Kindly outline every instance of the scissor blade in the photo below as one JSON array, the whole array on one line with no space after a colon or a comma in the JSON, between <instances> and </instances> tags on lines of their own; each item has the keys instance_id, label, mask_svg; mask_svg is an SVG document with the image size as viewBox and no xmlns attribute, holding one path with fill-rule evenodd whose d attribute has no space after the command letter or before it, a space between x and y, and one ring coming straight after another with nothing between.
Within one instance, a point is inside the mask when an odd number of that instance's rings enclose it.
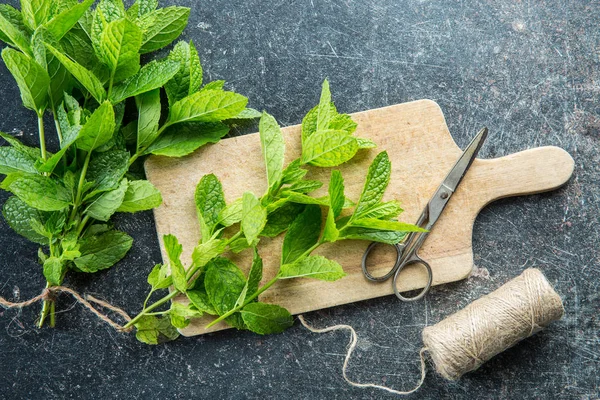
<instances>
[{"instance_id":1,"label":"scissor blade","mask_svg":"<svg viewBox=\"0 0 600 400\"><path fill-rule=\"evenodd\" d=\"M429 202L423 215L425 215L427 222L424 228L430 230L438 219L458 186L463 177L475 158L487 135L487 128L483 128L473 139L442 183L436 191Z\"/></svg>"},{"instance_id":2,"label":"scissor blade","mask_svg":"<svg viewBox=\"0 0 600 400\"><path fill-rule=\"evenodd\" d=\"M449 173L443 182L443 185L454 192L467 171L476 157L481 147L487 136L488 130L487 128L482 128L472 140L463 153L455 165Z\"/></svg>"}]
</instances>

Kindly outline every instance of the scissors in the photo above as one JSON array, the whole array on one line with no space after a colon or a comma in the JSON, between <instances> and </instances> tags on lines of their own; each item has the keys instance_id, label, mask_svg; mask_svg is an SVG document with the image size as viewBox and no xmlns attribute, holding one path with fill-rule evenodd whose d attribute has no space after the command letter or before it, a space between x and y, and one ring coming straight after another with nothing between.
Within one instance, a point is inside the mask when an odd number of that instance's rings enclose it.
<instances>
[{"instance_id":1,"label":"scissors","mask_svg":"<svg viewBox=\"0 0 600 400\"><path fill-rule=\"evenodd\" d=\"M370 253L378 243L373 241L367 248L362 258L362 269L366 278L375 282L382 282L387 280L393 275L393 287L395 295L402 301L417 301L426 295L430 289L433 278L431 267L428 263L419 257L418 252L435 223L439 218L450 199L478 153L487 135L487 128L483 128L472 140L427 204L418 220L416 225L426 230L425 232L410 232L404 241L394 245L397 255L395 263L391 270L382 276L374 276L368 271L367 262ZM419 264L425 267L428 275L427 285L415 296L407 298L399 293L397 283L401 271L407 266L413 264Z\"/></svg>"}]
</instances>

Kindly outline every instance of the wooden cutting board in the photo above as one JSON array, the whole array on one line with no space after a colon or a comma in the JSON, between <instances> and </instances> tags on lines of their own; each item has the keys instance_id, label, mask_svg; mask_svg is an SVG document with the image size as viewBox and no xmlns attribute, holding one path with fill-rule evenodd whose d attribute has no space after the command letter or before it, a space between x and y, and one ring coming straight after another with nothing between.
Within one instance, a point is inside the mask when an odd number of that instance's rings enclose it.
<instances>
[{"instance_id":1,"label":"wooden cutting board","mask_svg":"<svg viewBox=\"0 0 600 400\"><path fill-rule=\"evenodd\" d=\"M345 180L346 195L356 201L361 191L368 166L379 151L387 150L393 167L391 181L383 200L399 199L405 211L400 219L405 222L415 222L427 202L462 152L452 139L440 107L431 100L421 100L353 114L353 119L358 123L357 136L371 139L378 144L378 149L362 150L352 162L339 167ZM432 266L434 286L467 278L473 269L472 228L476 216L485 205L500 198L541 192L555 189L567 182L573 172L574 161L566 151L556 147L540 147L499 158L486 160L476 159L419 253ZM194 202L194 188L203 175L213 173L221 179L228 204L249 190L260 196L266 191L266 181L258 133L224 140L217 144L204 147L189 156L178 159L156 156L149 158L145 166L148 179L162 192L164 203L154 211L157 230L162 247L162 235L175 234L183 244L183 261L189 263L192 251L200 237ZM348 275L337 282L302 279L280 281L262 295L260 301L277 303L295 314L392 294L391 281L380 284L367 281L363 276L360 264L362 255L368 243L364 241L346 241L321 247L317 253L336 260L341 264ZM272 239L262 239L259 250L264 260L264 283L277 272L282 236ZM286 144L286 164L300 155L300 125L283 128ZM417 267L403 271L401 289L408 290L425 287L426 273ZM373 265L389 266L395 251L391 248L378 246ZM194 321L180 332L187 336L203 334L207 319L202 318ZM246 251L239 255L233 255L233 259L245 272L250 267L251 253ZM330 170L313 168L307 175L328 183ZM225 330L226 326L217 324L208 331ZM492 128L487 140L494 142L494 132ZM314 195L326 195L326 187Z\"/></svg>"}]
</instances>

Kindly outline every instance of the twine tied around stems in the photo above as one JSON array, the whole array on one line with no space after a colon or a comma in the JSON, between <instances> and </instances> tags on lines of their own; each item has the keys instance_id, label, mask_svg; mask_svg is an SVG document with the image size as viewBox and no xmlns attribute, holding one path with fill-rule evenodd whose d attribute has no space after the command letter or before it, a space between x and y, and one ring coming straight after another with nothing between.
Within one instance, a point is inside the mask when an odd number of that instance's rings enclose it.
<instances>
[{"instance_id":1,"label":"twine tied around stems","mask_svg":"<svg viewBox=\"0 0 600 400\"><path fill-rule=\"evenodd\" d=\"M64 286L52 286L47 288L46 288L38 295L28 300L20 302L12 302L0 297L0 306L7 309L28 307L40 301L53 300L55 294L62 293L67 293L74 297L78 303L82 304L86 308L93 313L99 318L117 330L123 332L129 332L134 328L132 327L127 328L115 322L106 315L97 310L91 303L94 303L102 307L112 311L123 317L127 322L131 321L131 317L123 310L104 301L89 295L82 296L72 289Z\"/></svg>"}]
</instances>

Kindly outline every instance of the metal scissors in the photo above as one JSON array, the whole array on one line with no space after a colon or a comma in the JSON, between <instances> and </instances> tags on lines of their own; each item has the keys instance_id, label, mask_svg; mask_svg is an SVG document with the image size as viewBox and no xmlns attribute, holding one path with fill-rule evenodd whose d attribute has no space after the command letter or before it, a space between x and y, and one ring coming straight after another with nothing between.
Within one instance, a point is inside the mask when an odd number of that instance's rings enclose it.
<instances>
[{"instance_id":1,"label":"metal scissors","mask_svg":"<svg viewBox=\"0 0 600 400\"><path fill-rule=\"evenodd\" d=\"M369 255L375 246L380 243L373 242L368 246L362 258L362 269L366 278L372 281L379 282L387 281L393 274L393 288L396 295L401 301L417 301L427 294L431 286L433 278L431 267L428 263L419 257L418 252L435 223L439 218L448 202L475 158L487 136L488 128L483 128L472 140L427 204L418 220L416 225L426 230L426 232L410 232L402 242L394 245L397 255L395 263L391 270L382 276L374 276L368 271L367 262ZM406 297L399 294L397 283L400 273L407 265L419 264L425 267L428 275L427 285L415 297Z\"/></svg>"}]
</instances>

